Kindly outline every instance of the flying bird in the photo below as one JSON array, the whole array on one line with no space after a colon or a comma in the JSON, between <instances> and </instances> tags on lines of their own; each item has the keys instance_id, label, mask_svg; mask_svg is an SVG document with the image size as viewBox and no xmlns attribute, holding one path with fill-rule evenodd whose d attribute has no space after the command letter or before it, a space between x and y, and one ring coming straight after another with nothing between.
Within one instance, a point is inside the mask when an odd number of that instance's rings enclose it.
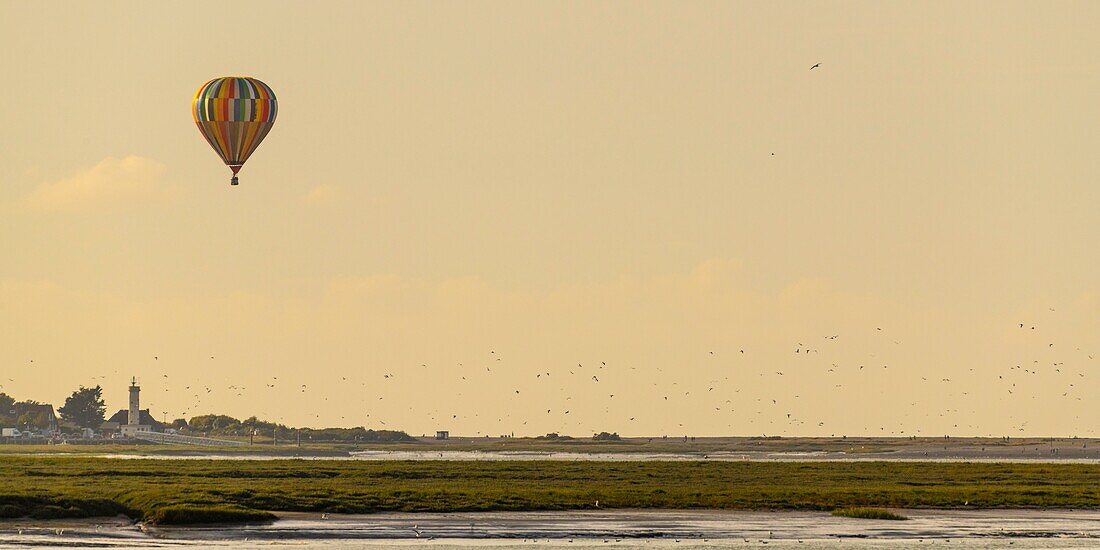
<instances>
[{"instance_id":1,"label":"flying bird","mask_svg":"<svg viewBox=\"0 0 1100 550\"><path fill-rule=\"evenodd\" d=\"M820 61L819 63L815 63L814 65L810 67L810 70L812 70L821 66L821 65Z\"/></svg>"}]
</instances>

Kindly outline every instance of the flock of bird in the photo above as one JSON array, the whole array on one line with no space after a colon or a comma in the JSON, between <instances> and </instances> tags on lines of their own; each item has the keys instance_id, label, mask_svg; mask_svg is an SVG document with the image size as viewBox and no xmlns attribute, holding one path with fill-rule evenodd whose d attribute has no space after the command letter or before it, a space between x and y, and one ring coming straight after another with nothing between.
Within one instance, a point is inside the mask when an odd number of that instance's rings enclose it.
<instances>
[{"instance_id":1,"label":"flock of bird","mask_svg":"<svg viewBox=\"0 0 1100 550\"><path fill-rule=\"evenodd\" d=\"M970 367L951 376L928 376L928 371L909 364L892 365L874 352L854 359L841 334L833 333L791 343L792 361L767 350L735 345L731 358L714 350L684 358L682 366L609 365L606 359L538 369L506 361L501 353L491 349L477 366L458 363L439 368L424 362L400 369L343 373L338 381L324 378L320 367L280 376L251 374L246 382L231 383L232 367L188 365L191 377L160 372L158 388L174 407L163 419L215 413L234 414L259 401L273 407L254 411L263 419L287 423L358 425L397 429L426 424L442 428L460 425L479 435L539 432L535 426L551 431L594 431L612 429L636 434L635 422L661 426L679 436L690 430L772 433L832 435L833 413L847 410L866 420L861 427L849 423L839 428L864 434L899 435L932 435L949 429L993 437L975 419L979 410L999 406L1012 421L1011 431L1026 432L1030 419L1016 407L1024 399L1081 401L1088 397L1081 387L1096 364L1093 355L1074 347L1065 353L1048 341L1045 352L1011 364ZM903 384L912 401L881 403L884 387L895 388ZM865 330L887 344L905 347L880 326ZM1016 329L1041 335L1039 324L1018 322ZM158 353L140 375L158 371L162 360ZM446 410L437 403L452 401L443 392L463 403ZM1064 425L1085 427L1077 416ZM1051 395L1035 389L1058 387L1058 393ZM354 411L337 417L328 410ZM116 369L110 379L128 376ZM810 71L821 68L821 62L810 65ZM154 409L159 397L146 403ZM92 382L109 380L105 374Z\"/></svg>"},{"instance_id":2,"label":"flock of bird","mask_svg":"<svg viewBox=\"0 0 1100 550\"><path fill-rule=\"evenodd\" d=\"M1024 400L1080 402L1088 398L1084 385L1097 365L1093 353L1043 340L1039 324L1013 324L1032 343L1033 357L1010 364L969 367L945 376L918 369L901 358L896 366L883 358L894 350L907 354L906 345L890 331L874 326L848 338L862 344L847 344L844 334L834 333L793 341L785 360L780 350L728 345L700 352L677 367L610 363L607 359L575 362L555 368L525 366L495 349L486 350L481 362L437 367L421 360L408 367L342 373L326 378L321 367L277 375L245 375L221 364L215 355L202 356L208 366L189 364L185 369L162 354L153 355L144 370L143 404L165 420L217 413L308 426L359 426L427 433L435 429L468 430L463 435L535 435L548 432L580 434L602 431L680 436L697 431L752 435L937 435L947 432L989 436L1006 435L1002 429L994 433L973 418L980 409L995 407L1014 422L1009 434L1027 431L1030 419L1018 405ZM93 377L92 383L113 388L112 382L129 374L116 369L112 374ZM854 415L863 418L863 425L842 424L835 417ZM897 395L901 386L907 402L882 402L882 395ZM870 345L876 351L853 359L852 349ZM1079 418L1064 425L1088 430ZM165 412L158 402L176 405ZM655 424L666 432L653 434Z\"/></svg>"}]
</instances>

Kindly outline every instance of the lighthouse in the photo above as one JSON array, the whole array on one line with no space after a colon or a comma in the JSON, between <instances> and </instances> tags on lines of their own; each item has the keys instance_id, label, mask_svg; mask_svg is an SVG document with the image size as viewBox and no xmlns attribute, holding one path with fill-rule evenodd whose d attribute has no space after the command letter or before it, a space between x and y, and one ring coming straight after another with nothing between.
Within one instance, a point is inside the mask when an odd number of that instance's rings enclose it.
<instances>
[{"instance_id":1,"label":"lighthouse","mask_svg":"<svg viewBox=\"0 0 1100 550\"><path fill-rule=\"evenodd\" d=\"M140 412L139 399L140 387L136 383L136 378L132 378L130 387L129 388L129 400L128 423L130 425L140 425Z\"/></svg>"},{"instance_id":2,"label":"lighthouse","mask_svg":"<svg viewBox=\"0 0 1100 550\"><path fill-rule=\"evenodd\" d=\"M136 378L132 378L129 388L129 406L126 417L126 424L119 427L121 434L125 437L132 437L138 432L151 430L152 426L148 425L142 423L139 393L140 395L140 387L136 382Z\"/></svg>"}]
</instances>

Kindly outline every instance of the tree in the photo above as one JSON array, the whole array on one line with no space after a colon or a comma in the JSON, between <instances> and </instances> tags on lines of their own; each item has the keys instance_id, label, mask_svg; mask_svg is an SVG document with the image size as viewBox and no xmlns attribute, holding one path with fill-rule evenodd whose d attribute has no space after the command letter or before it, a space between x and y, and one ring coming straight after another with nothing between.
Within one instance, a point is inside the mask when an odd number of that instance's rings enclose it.
<instances>
[{"instance_id":1,"label":"tree","mask_svg":"<svg viewBox=\"0 0 1100 550\"><path fill-rule=\"evenodd\" d=\"M45 413L32 411L21 414L17 420L17 425L29 429L47 429L50 425L50 417Z\"/></svg>"},{"instance_id":2,"label":"tree","mask_svg":"<svg viewBox=\"0 0 1100 550\"><path fill-rule=\"evenodd\" d=\"M12 415L14 407L15 400L6 394L7 393L0 392L0 424L7 425L13 424L16 420Z\"/></svg>"},{"instance_id":3,"label":"tree","mask_svg":"<svg viewBox=\"0 0 1100 550\"><path fill-rule=\"evenodd\" d=\"M225 433L232 432L234 428L239 427L240 421L235 418L223 415L210 414L193 417L188 422L189 430L193 432L206 432Z\"/></svg>"},{"instance_id":4,"label":"tree","mask_svg":"<svg viewBox=\"0 0 1100 550\"><path fill-rule=\"evenodd\" d=\"M58 411L62 419L73 423L82 428L98 428L105 420L105 405L101 395L103 389L98 385L93 388L87 388L82 386L69 397Z\"/></svg>"}]
</instances>

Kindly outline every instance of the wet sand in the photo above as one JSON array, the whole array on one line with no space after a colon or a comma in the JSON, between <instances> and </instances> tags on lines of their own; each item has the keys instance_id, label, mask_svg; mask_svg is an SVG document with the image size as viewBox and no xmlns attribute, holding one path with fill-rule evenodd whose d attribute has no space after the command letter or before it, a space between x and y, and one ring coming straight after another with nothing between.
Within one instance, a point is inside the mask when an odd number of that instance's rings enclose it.
<instances>
[{"instance_id":1,"label":"wet sand","mask_svg":"<svg viewBox=\"0 0 1100 550\"><path fill-rule=\"evenodd\" d=\"M924 538L1023 537L1067 536L1100 538L1100 511L982 510L902 510L908 521L865 520L835 517L826 512L789 512L700 510L676 511L654 510L586 511L347 515L330 515L324 520L317 514L291 513L279 514L280 520L268 526L244 529L257 537L282 538L306 534L311 537L327 534L340 538L653 538L736 538L761 539L893 538L916 539ZM155 531L169 538L178 531L172 527ZM196 536L195 530L188 529L188 536Z\"/></svg>"},{"instance_id":2,"label":"wet sand","mask_svg":"<svg viewBox=\"0 0 1100 550\"><path fill-rule=\"evenodd\" d=\"M635 547L724 548L756 547L766 543L778 548L907 548L933 545L974 548L1100 548L1100 511L1062 510L899 510L909 521L885 521L838 518L822 512L684 511L638 510L421 514L330 515L324 519L317 513L280 513L277 521L267 524L234 526L146 527L118 517L87 520L0 520L0 545L145 547L216 546L248 547L281 544L309 547L348 548L366 545L385 547L405 542L444 548L492 546L498 548L541 546L575 548L605 546Z\"/></svg>"}]
</instances>

